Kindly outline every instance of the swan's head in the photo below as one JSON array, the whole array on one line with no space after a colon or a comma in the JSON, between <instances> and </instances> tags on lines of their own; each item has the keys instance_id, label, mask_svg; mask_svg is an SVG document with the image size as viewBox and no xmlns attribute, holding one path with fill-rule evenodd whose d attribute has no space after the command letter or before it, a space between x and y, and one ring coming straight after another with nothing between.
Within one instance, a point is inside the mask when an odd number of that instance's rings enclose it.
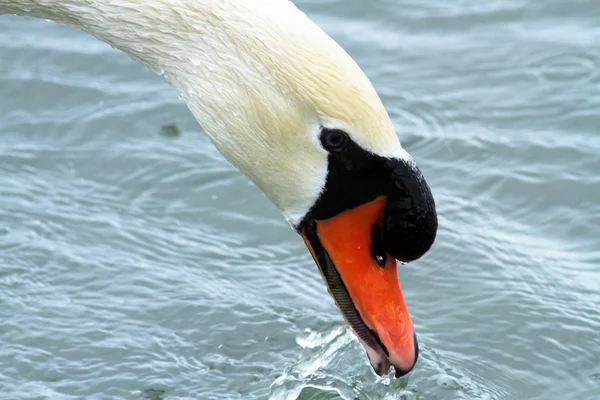
<instances>
[{"instance_id":1,"label":"swan's head","mask_svg":"<svg viewBox=\"0 0 600 400\"><path fill-rule=\"evenodd\" d=\"M322 273L329 290L346 320L365 348L374 369L380 375L387 373L393 364L399 377L411 370L417 359L418 347L412 322L403 298L396 273L397 261L406 262L416 260L429 250L436 236L437 222L434 200L427 184L412 158L401 146L389 117L369 80L346 52L291 4L285 1L272 1L258 12L242 0L235 15L219 19L217 35L222 32L224 47L218 52L221 58L204 61L215 65L202 71L211 87L202 91L202 103L186 99L210 137L225 156L249 176L278 207L289 224L301 235Z\"/></svg>"}]
</instances>

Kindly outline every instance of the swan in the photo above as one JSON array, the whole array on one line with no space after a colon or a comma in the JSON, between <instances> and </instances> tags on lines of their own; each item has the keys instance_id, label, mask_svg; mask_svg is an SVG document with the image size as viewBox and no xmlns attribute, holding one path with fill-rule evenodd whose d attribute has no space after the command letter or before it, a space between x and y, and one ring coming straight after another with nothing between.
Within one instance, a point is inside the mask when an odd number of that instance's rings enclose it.
<instances>
[{"instance_id":1,"label":"swan","mask_svg":"<svg viewBox=\"0 0 600 400\"><path fill-rule=\"evenodd\" d=\"M207 135L224 157L248 176L278 208L289 225L301 235L342 315L365 350L375 373L385 375L394 367L396 377L409 373L418 359L418 345L412 321L403 297L397 276L397 261L408 262L419 258L432 247L438 229L435 203L429 187L411 156L402 148L391 121L378 95L361 69L341 47L288 0L0 0L0 13L33 16L66 24L87 32L140 61L175 87Z\"/></svg>"}]
</instances>

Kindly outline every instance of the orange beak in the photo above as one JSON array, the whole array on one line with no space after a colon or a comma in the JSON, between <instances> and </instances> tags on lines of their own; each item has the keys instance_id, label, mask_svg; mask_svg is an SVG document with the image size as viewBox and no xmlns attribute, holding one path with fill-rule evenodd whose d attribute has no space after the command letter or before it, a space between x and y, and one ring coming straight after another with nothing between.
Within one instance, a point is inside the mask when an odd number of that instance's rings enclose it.
<instances>
[{"instance_id":1,"label":"orange beak","mask_svg":"<svg viewBox=\"0 0 600 400\"><path fill-rule=\"evenodd\" d=\"M397 275L397 263L380 245L380 228L384 215L386 196L381 196L369 202L347 210L327 219L314 221L313 225L304 228L301 233L313 257L319 266L329 291L347 322L365 348L375 372L380 375L385 375L393 364L397 377L408 373L415 365L418 355L418 347L412 321L403 297Z\"/></svg>"}]
</instances>

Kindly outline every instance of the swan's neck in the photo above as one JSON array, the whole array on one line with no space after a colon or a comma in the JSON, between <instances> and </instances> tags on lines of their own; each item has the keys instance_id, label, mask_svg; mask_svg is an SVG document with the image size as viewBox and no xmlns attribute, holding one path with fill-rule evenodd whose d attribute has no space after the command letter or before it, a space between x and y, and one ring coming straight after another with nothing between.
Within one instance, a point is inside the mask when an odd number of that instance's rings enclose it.
<instances>
[{"instance_id":1,"label":"swan's neck","mask_svg":"<svg viewBox=\"0 0 600 400\"><path fill-rule=\"evenodd\" d=\"M89 33L143 62L153 70L158 72L167 59L173 58L164 44L166 40L170 37L176 41L175 46L181 41L182 37L172 37L178 33L173 31L173 26L177 26L175 8L167 8L163 5L167 2L155 1L111 0L104 1L84 0L0 0L0 14L12 14L32 16L51 20L73 26ZM174 0L173 4L186 2Z\"/></svg>"},{"instance_id":2,"label":"swan's neck","mask_svg":"<svg viewBox=\"0 0 600 400\"><path fill-rule=\"evenodd\" d=\"M285 217L292 223L297 222L314 202L326 173L323 167L323 156L315 153L309 140L307 124L318 123L313 107L299 100L281 72L285 65L271 66L291 62L285 56L277 58L286 39L285 32L289 26L292 33L306 25L310 29L318 29L291 3L285 0L18 0L0 0L0 14L28 15L60 22L88 32L142 62L153 71L163 76L176 88L217 148L235 165L244 171L279 208L286 211Z\"/></svg>"},{"instance_id":3,"label":"swan's neck","mask_svg":"<svg viewBox=\"0 0 600 400\"><path fill-rule=\"evenodd\" d=\"M319 145L318 133L321 125L337 127L355 133L354 139L364 148L374 153L399 157L406 156L399 143L390 120L370 82L346 52L287 0L0 0L0 14L28 15L57 21L86 31L146 64L150 69L163 76L176 88L217 148L235 165L245 172L282 211L289 223L296 224L314 203L323 187L327 173L327 154Z\"/></svg>"}]
</instances>

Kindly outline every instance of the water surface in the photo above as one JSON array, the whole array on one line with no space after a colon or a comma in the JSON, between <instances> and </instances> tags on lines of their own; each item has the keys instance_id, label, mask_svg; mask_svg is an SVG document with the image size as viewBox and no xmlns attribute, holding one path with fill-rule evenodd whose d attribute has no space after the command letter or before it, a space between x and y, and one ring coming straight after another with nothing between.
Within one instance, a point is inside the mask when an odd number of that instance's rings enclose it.
<instances>
[{"instance_id":1,"label":"water surface","mask_svg":"<svg viewBox=\"0 0 600 400\"><path fill-rule=\"evenodd\" d=\"M79 31L42 20L0 16L0 399L505 399L596 399L600 397L600 28L600 3L593 0L565 1L305 0L296 3L347 49L371 78L390 113L403 144L417 160L434 191L441 224L436 245L427 256L398 270L419 337L421 356L414 373L398 380L375 377L359 344L350 335L300 237L289 229L262 193L218 154L171 87L123 54ZM175 124L182 135L161 135L161 126Z\"/></svg>"}]
</instances>

